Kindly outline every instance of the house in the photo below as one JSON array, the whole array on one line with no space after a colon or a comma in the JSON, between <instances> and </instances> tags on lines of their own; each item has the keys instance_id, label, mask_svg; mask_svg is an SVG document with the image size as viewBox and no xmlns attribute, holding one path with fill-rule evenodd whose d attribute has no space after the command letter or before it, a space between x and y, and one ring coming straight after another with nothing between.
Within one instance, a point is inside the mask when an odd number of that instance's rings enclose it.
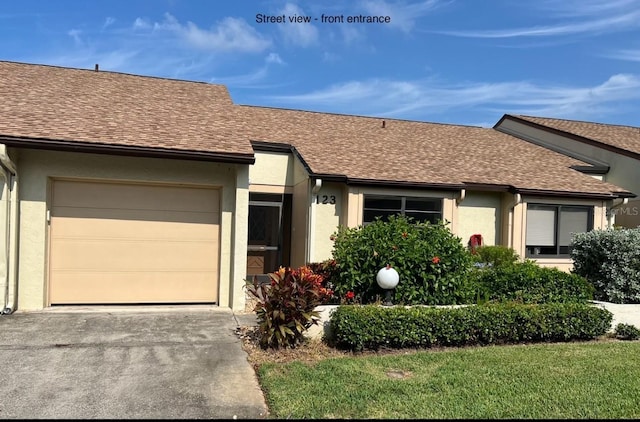
<instances>
[{"instance_id":1,"label":"house","mask_svg":"<svg viewBox=\"0 0 640 422\"><path fill-rule=\"evenodd\" d=\"M595 168L600 170L592 173L596 177L622 187L636 195L640 194L640 127L625 126L570 120L505 114L495 126L495 129L518 137L533 143L589 163ZM609 217L611 223L621 227L634 228L640 226L640 201L621 197L610 209Z\"/></svg>"},{"instance_id":2,"label":"house","mask_svg":"<svg viewBox=\"0 0 640 422\"><path fill-rule=\"evenodd\" d=\"M6 311L41 309L59 305L120 304L215 304L241 311L245 303L245 280L274 270L280 265L299 265L331 257L331 234L341 225L353 227L370 222L377 216L402 213L423 221L448 220L451 230L465 242L480 233L485 244L505 244L543 264L570 268L567 252L569 233L607 226L607 212L615 201L635 196L632 191L593 176L602 171L601 166L557 152L496 129L250 106L234 104L225 86L111 72L0 61L0 161L2 168L0 283Z\"/></svg>"}]
</instances>

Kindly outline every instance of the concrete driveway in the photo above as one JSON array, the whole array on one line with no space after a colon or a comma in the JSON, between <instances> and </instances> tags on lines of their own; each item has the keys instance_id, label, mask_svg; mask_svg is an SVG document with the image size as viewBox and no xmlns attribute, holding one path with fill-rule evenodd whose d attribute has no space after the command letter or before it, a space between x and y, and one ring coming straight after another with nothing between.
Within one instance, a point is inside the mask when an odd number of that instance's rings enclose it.
<instances>
[{"instance_id":1,"label":"concrete driveway","mask_svg":"<svg viewBox=\"0 0 640 422\"><path fill-rule=\"evenodd\" d=\"M231 310L207 307L202 309L112 309L108 311L72 310L33 312L0 316L0 419L133 419L266 418L266 406L254 372L234 330L238 324Z\"/></svg>"}]
</instances>

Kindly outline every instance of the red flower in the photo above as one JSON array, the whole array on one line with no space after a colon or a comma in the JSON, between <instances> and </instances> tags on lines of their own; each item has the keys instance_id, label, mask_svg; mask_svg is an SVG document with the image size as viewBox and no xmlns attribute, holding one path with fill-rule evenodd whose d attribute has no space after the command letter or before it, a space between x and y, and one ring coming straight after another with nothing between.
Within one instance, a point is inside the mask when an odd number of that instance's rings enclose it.
<instances>
[{"instance_id":1,"label":"red flower","mask_svg":"<svg viewBox=\"0 0 640 422\"><path fill-rule=\"evenodd\" d=\"M350 291L348 291L345 296L347 300L348 298L349 300L354 298L355 296L354 292Z\"/></svg>"},{"instance_id":2,"label":"red flower","mask_svg":"<svg viewBox=\"0 0 640 422\"><path fill-rule=\"evenodd\" d=\"M437 264L440 262L440 258L437 256L436 256L432 258L432 263Z\"/></svg>"},{"instance_id":3,"label":"red flower","mask_svg":"<svg viewBox=\"0 0 640 422\"><path fill-rule=\"evenodd\" d=\"M407 232L403 232L402 235L403 238L407 238L408 237L408 233Z\"/></svg>"}]
</instances>

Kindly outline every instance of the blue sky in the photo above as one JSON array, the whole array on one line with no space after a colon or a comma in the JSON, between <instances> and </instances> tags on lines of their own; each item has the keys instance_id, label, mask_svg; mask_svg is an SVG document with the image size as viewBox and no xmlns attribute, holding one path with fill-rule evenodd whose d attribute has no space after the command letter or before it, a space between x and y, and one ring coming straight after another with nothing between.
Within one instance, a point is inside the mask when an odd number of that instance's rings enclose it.
<instances>
[{"instance_id":1,"label":"blue sky","mask_svg":"<svg viewBox=\"0 0 640 422\"><path fill-rule=\"evenodd\" d=\"M0 60L6 60L92 69L97 62L103 70L226 84L235 103L448 123L492 126L505 112L640 126L640 0L482 0L356 0L352 1L330 0L131 0L57 1L7 0L0 7ZM276 16L311 16L311 23L256 23L256 14ZM390 16L390 23L346 23L348 15ZM343 17L344 23L321 23L322 15Z\"/></svg>"}]
</instances>

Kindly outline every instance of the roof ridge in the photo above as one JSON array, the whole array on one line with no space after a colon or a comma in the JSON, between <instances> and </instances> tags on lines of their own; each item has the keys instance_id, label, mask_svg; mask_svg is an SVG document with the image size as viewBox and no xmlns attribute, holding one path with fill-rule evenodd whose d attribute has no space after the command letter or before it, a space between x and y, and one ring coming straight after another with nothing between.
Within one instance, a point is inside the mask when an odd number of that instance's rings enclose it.
<instances>
[{"instance_id":1,"label":"roof ridge","mask_svg":"<svg viewBox=\"0 0 640 422\"><path fill-rule=\"evenodd\" d=\"M97 71L94 69L87 69L83 68L37 63L33 63L5 60L0 60L0 64L4 63L21 65L26 66L33 66L49 68L55 68L63 70L76 71L94 72L128 76L132 77L149 79L173 81L174 82L182 82L186 83L201 84L212 86L221 87L228 89L226 85L222 84L217 84L205 81L198 81L149 75L143 75L131 73L100 69Z\"/></svg>"},{"instance_id":2,"label":"roof ridge","mask_svg":"<svg viewBox=\"0 0 640 422\"><path fill-rule=\"evenodd\" d=\"M280 107L245 104L236 104L233 106L242 107L268 109L283 111L288 111L305 113L330 115L344 117L352 117L370 119L392 121L429 124L436 125L462 127L485 129L492 129L480 126L451 123L433 122L429 121L405 119L393 118L381 116L370 116L346 113L328 112Z\"/></svg>"},{"instance_id":3,"label":"roof ridge","mask_svg":"<svg viewBox=\"0 0 640 422\"><path fill-rule=\"evenodd\" d=\"M596 125L607 126L611 126L635 129L640 129L640 126L636 126L617 124L599 122L595 122L583 120L569 119L564 118L548 117L534 116L519 114L512 115L516 117L529 118L551 120L556 120L570 122L591 124Z\"/></svg>"}]
</instances>

